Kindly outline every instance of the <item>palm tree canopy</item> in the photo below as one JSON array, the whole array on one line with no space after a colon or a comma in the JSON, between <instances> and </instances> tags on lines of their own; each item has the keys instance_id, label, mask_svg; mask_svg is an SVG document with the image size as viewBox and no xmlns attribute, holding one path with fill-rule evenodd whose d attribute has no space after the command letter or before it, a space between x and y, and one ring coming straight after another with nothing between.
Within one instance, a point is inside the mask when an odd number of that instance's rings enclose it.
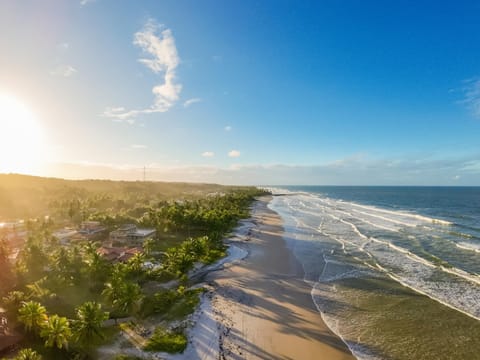
<instances>
[{"instance_id":1,"label":"palm tree canopy","mask_svg":"<svg viewBox=\"0 0 480 360\"><path fill-rule=\"evenodd\" d=\"M20 350L16 357L15 356L14 360L42 360L42 356L40 355L35 351L29 348L24 349Z\"/></svg>"},{"instance_id":2,"label":"palm tree canopy","mask_svg":"<svg viewBox=\"0 0 480 360\"><path fill-rule=\"evenodd\" d=\"M77 341L83 343L87 343L96 337L103 338L102 327L103 329L103 322L108 319L109 315L108 312L103 312L101 304L94 302L87 302L77 308L77 320L74 321L74 335Z\"/></svg>"},{"instance_id":3,"label":"palm tree canopy","mask_svg":"<svg viewBox=\"0 0 480 360\"><path fill-rule=\"evenodd\" d=\"M55 346L60 349L64 347L68 347L68 342L71 337L71 331L69 322L67 318L56 315L52 315L48 320L46 326L42 328L40 335L41 337L46 339L45 344L46 347L51 347Z\"/></svg>"},{"instance_id":4,"label":"palm tree canopy","mask_svg":"<svg viewBox=\"0 0 480 360\"><path fill-rule=\"evenodd\" d=\"M18 312L18 320L23 323L27 331L31 331L32 330L37 331L41 329L45 324L47 320L46 308L39 303L34 301L29 301L27 302L23 302Z\"/></svg>"}]
</instances>

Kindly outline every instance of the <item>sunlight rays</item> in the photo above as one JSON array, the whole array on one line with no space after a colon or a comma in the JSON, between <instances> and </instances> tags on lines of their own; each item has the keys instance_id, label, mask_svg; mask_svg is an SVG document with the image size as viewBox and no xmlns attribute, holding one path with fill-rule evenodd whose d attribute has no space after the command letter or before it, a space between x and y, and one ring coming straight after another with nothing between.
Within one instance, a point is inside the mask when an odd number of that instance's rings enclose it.
<instances>
[{"instance_id":1,"label":"sunlight rays","mask_svg":"<svg viewBox=\"0 0 480 360\"><path fill-rule=\"evenodd\" d=\"M4 93L0 93L0 172L5 172L26 173L31 174L36 172L39 168L44 160L45 154L45 144L43 136L43 131L36 117L24 103L9 94Z\"/></svg>"}]
</instances>

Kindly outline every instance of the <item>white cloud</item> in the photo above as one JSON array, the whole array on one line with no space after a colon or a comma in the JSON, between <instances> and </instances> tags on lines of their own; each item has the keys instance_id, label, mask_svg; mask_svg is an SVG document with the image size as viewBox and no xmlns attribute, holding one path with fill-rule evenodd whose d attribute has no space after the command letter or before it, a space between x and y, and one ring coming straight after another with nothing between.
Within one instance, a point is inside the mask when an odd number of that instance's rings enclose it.
<instances>
[{"instance_id":1,"label":"white cloud","mask_svg":"<svg viewBox=\"0 0 480 360\"><path fill-rule=\"evenodd\" d=\"M97 0L81 0L80 3L81 6L84 6L90 3L92 3Z\"/></svg>"},{"instance_id":2,"label":"white cloud","mask_svg":"<svg viewBox=\"0 0 480 360\"><path fill-rule=\"evenodd\" d=\"M215 154L213 154L215 153L210 151L206 151L201 154L204 157L214 157Z\"/></svg>"},{"instance_id":3,"label":"white cloud","mask_svg":"<svg viewBox=\"0 0 480 360\"><path fill-rule=\"evenodd\" d=\"M231 157L235 158L240 156L241 155L239 151L237 150L231 150L228 154L229 157Z\"/></svg>"},{"instance_id":4,"label":"white cloud","mask_svg":"<svg viewBox=\"0 0 480 360\"><path fill-rule=\"evenodd\" d=\"M183 106L187 108L188 107L195 103L198 103L202 101L202 99L198 98L192 98L187 100L186 100L183 105Z\"/></svg>"},{"instance_id":5,"label":"white cloud","mask_svg":"<svg viewBox=\"0 0 480 360\"><path fill-rule=\"evenodd\" d=\"M232 126L225 126L224 130L228 132L232 130Z\"/></svg>"},{"instance_id":6,"label":"white cloud","mask_svg":"<svg viewBox=\"0 0 480 360\"><path fill-rule=\"evenodd\" d=\"M146 149L147 147L146 145L140 144L132 144L130 147L133 149Z\"/></svg>"},{"instance_id":7,"label":"white cloud","mask_svg":"<svg viewBox=\"0 0 480 360\"><path fill-rule=\"evenodd\" d=\"M160 30L164 27L158 24L153 20L149 20L140 31L134 34L134 39L133 44L141 48L148 57L137 60L156 74L163 73L163 83L153 87L152 92L154 96L154 101L150 108L134 110L119 110L111 112L112 108L107 108L104 113L104 116L123 120L135 117L141 114L149 114L162 112L166 112L178 102L182 86L176 79L176 69L180 62L175 43L175 40L170 29Z\"/></svg>"},{"instance_id":8,"label":"white cloud","mask_svg":"<svg viewBox=\"0 0 480 360\"><path fill-rule=\"evenodd\" d=\"M50 72L51 75L58 76L69 77L75 74L77 71L73 66L69 65L60 65Z\"/></svg>"},{"instance_id":9,"label":"white cloud","mask_svg":"<svg viewBox=\"0 0 480 360\"><path fill-rule=\"evenodd\" d=\"M467 107L470 108L473 113L476 117L480 117L480 79L476 78L477 79L470 79L465 81L466 85L463 89L464 97L462 103L466 104Z\"/></svg>"}]
</instances>

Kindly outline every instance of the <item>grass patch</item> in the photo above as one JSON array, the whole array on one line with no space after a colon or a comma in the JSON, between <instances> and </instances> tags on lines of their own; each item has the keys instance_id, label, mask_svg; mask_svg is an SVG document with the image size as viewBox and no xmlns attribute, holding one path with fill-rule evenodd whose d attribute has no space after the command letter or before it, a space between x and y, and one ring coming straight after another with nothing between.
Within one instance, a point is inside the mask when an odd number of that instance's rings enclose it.
<instances>
[{"instance_id":1,"label":"grass patch","mask_svg":"<svg viewBox=\"0 0 480 360\"><path fill-rule=\"evenodd\" d=\"M143 350L150 351L161 351L171 353L176 353L183 352L187 345L187 338L183 332L177 333L170 332L166 330L162 327L157 327L154 333L145 346Z\"/></svg>"}]
</instances>

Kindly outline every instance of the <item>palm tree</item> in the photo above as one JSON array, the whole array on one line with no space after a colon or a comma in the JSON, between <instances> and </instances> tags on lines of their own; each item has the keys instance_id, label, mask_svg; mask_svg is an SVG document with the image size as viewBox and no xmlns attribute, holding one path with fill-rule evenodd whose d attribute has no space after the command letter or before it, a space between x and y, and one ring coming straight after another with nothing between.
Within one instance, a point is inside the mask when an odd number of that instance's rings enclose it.
<instances>
[{"instance_id":1,"label":"palm tree","mask_svg":"<svg viewBox=\"0 0 480 360\"><path fill-rule=\"evenodd\" d=\"M97 252L97 247L93 242L89 242L85 247L85 261L87 265L86 271L92 284L97 285L101 283L102 285L110 273L111 269L111 265Z\"/></svg>"},{"instance_id":2,"label":"palm tree","mask_svg":"<svg viewBox=\"0 0 480 360\"><path fill-rule=\"evenodd\" d=\"M34 301L29 301L27 302L23 302L18 312L18 320L23 323L27 331L32 331L37 332L42 329L48 319L45 307L39 303Z\"/></svg>"},{"instance_id":3,"label":"palm tree","mask_svg":"<svg viewBox=\"0 0 480 360\"><path fill-rule=\"evenodd\" d=\"M27 348L20 350L20 351L14 359L15 360L42 360L42 356L40 355L35 351L29 348Z\"/></svg>"},{"instance_id":4,"label":"palm tree","mask_svg":"<svg viewBox=\"0 0 480 360\"><path fill-rule=\"evenodd\" d=\"M94 302L87 302L76 309L77 316L77 320L74 321L74 336L77 342L88 345L91 341L97 337L102 338L104 337L103 332L103 322L108 319L109 315L108 312L103 312L101 304Z\"/></svg>"},{"instance_id":5,"label":"palm tree","mask_svg":"<svg viewBox=\"0 0 480 360\"><path fill-rule=\"evenodd\" d=\"M122 277L117 278L113 274L110 283L106 283L102 294L112 306L116 310L123 314L132 314L138 309L143 298L143 294L139 285L130 281L126 280Z\"/></svg>"},{"instance_id":6,"label":"palm tree","mask_svg":"<svg viewBox=\"0 0 480 360\"><path fill-rule=\"evenodd\" d=\"M145 257L143 253L138 253L133 256L133 257L129 259L127 264L129 272L133 273L135 275L140 275L143 269L143 265L145 261Z\"/></svg>"},{"instance_id":7,"label":"palm tree","mask_svg":"<svg viewBox=\"0 0 480 360\"><path fill-rule=\"evenodd\" d=\"M127 314L132 314L136 312L140 307L143 296L140 286L138 284L131 282L127 282L123 285L120 296L114 304L119 310Z\"/></svg>"},{"instance_id":8,"label":"palm tree","mask_svg":"<svg viewBox=\"0 0 480 360\"><path fill-rule=\"evenodd\" d=\"M46 324L42 329L40 335L41 337L46 339L45 344L46 347L53 347L54 345L59 349L68 347L68 342L71 337L71 331L69 323L67 318L56 315L52 315L48 320Z\"/></svg>"}]
</instances>

